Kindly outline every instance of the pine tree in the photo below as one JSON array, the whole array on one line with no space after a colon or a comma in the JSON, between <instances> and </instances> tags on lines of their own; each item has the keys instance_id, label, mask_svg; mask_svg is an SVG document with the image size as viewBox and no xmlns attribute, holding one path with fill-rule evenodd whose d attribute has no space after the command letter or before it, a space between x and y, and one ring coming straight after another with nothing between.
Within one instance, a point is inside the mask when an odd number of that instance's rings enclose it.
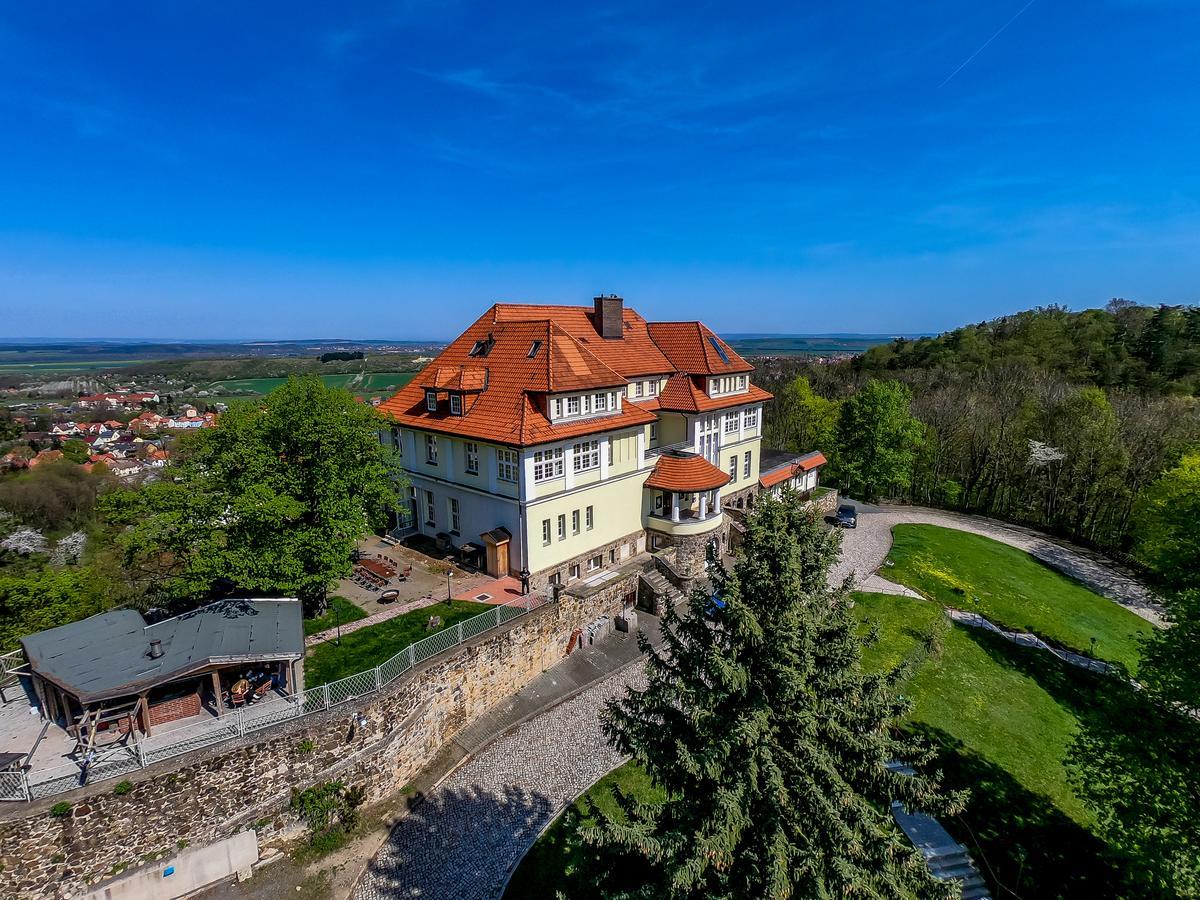
<instances>
[{"instance_id":1,"label":"pine tree","mask_svg":"<svg viewBox=\"0 0 1200 900\"><path fill-rule=\"evenodd\" d=\"M888 809L894 798L928 812L953 812L961 806L962 797L942 794L937 777L890 772L886 764L897 759L918 767L930 759L929 751L900 732L896 724L908 707L896 689L905 672L876 675L862 672L860 628L852 617L848 583L832 590L825 582L840 541L790 498L764 499L748 517L743 551L731 572L709 559L713 592L695 591L682 614L669 609L662 618L663 647L655 649L643 640L647 660L647 685L611 702L604 714L605 732L616 747L641 765L668 800L649 805L618 794L619 815L591 808L597 824L583 834L614 856L644 860L649 865L626 867L617 877L645 868L651 881L609 895L631 897L784 898L952 896L951 889L930 877L921 858L893 824Z\"/></svg>"}]
</instances>

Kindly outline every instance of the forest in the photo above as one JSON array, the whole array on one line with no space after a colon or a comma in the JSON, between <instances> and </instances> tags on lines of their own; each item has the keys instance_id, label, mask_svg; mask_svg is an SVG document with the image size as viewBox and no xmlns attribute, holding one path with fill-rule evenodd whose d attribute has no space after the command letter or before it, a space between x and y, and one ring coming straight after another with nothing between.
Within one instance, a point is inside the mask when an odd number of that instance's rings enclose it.
<instances>
[{"instance_id":1,"label":"forest","mask_svg":"<svg viewBox=\"0 0 1200 900\"><path fill-rule=\"evenodd\" d=\"M1105 308L1071 312L1061 307L1042 307L918 340L899 339L844 362L824 366L786 358L759 361L758 383L776 395L765 416L766 445L800 451L822 449L832 462L826 477L856 497L916 503L982 514L1046 530L1154 569L1160 542L1174 540L1175 531L1151 537L1164 519L1180 518L1184 529L1189 508L1188 480L1200 437L1200 306L1142 306L1116 299Z\"/></svg>"}]
</instances>

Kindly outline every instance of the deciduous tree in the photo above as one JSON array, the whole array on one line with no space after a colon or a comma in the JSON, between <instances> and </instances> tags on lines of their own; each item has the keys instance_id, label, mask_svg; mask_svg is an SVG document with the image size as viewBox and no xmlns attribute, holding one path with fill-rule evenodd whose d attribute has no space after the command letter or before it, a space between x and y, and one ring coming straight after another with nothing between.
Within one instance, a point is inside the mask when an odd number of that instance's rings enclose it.
<instances>
[{"instance_id":1,"label":"deciduous tree","mask_svg":"<svg viewBox=\"0 0 1200 900\"><path fill-rule=\"evenodd\" d=\"M838 469L840 480L853 495L872 501L883 495L904 490L910 485L916 456L924 430L910 411L911 393L907 386L895 381L871 380L856 394L842 404L836 435Z\"/></svg>"}]
</instances>

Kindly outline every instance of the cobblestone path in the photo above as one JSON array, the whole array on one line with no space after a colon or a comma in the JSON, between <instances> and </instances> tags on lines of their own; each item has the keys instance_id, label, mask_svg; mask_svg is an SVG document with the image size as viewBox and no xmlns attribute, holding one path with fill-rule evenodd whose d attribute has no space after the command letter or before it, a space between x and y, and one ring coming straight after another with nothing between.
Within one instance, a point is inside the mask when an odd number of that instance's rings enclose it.
<instances>
[{"instance_id":1,"label":"cobblestone path","mask_svg":"<svg viewBox=\"0 0 1200 900\"><path fill-rule=\"evenodd\" d=\"M642 665L632 665L514 729L449 775L422 804L398 823L352 892L355 900L420 897L424 900L490 900L499 896L510 872L540 833L571 801L622 761L600 732L598 713L607 699L644 680Z\"/></svg>"}]
</instances>

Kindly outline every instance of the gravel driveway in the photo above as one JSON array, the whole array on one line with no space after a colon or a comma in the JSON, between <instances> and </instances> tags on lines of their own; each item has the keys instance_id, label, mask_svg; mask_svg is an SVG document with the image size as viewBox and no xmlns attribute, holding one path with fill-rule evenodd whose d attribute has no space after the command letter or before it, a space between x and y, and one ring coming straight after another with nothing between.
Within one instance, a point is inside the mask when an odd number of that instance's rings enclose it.
<instances>
[{"instance_id":1,"label":"gravel driveway","mask_svg":"<svg viewBox=\"0 0 1200 900\"><path fill-rule=\"evenodd\" d=\"M622 761L600 731L598 713L605 701L644 679L644 667L635 664L619 671L585 691L518 726L450 774L420 806L399 822L362 877L352 895L355 900L420 897L424 900L490 900L498 896L509 875L526 850L562 809Z\"/></svg>"},{"instance_id":2,"label":"gravel driveway","mask_svg":"<svg viewBox=\"0 0 1200 900\"><path fill-rule=\"evenodd\" d=\"M844 530L842 557L831 573L831 579L838 582L852 573L859 589L914 595L909 589L893 584L875 573L886 559L892 543L891 528L898 524L930 524L982 535L1023 550L1160 627L1164 624L1161 605L1152 593L1139 583L1130 572L1097 553L1054 539L1033 530L987 518L921 507L884 505L876 506L846 500L858 508L858 528Z\"/></svg>"}]
</instances>

